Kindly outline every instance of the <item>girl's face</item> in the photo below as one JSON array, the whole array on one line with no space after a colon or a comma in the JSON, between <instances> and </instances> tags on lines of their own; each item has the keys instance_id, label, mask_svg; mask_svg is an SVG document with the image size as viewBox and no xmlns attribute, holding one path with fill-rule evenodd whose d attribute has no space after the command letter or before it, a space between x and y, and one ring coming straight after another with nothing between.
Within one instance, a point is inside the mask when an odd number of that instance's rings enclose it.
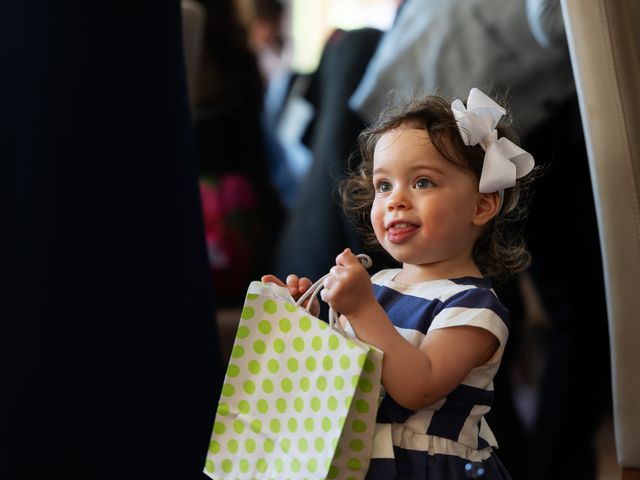
<instances>
[{"instance_id":1,"label":"girl's face","mask_svg":"<svg viewBox=\"0 0 640 480\"><path fill-rule=\"evenodd\" d=\"M371 212L371 220L376 237L385 250L398 261L406 265L415 265L423 267L435 267L438 272L445 275L478 271L472 259L473 246L480 233L477 217L479 206L478 182L471 173L460 168L442 156L433 145L426 131L407 127L400 127L383 134L377 143L374 154L373 179L375 194Z\"/></svg>"}]
</instances>

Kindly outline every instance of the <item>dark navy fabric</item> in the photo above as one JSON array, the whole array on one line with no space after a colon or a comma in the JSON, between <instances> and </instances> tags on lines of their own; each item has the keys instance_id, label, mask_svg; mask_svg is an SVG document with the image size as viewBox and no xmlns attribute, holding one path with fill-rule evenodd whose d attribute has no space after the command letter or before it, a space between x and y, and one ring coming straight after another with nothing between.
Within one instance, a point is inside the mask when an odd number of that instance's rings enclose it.
<instances>
[{"instance_id":1,"label":"dark navy fabric","mask_svg":"<svg viewBox=\"0 0 640 480\"><path fill-rule=\"evenodd\" d=\"M491 406L493 403L494 392L478 388L468 385L461 384L448 394L447 398L478 405L484 405Z\"/></svg>"},{"instance_id":2,"label":"dark navy fabric","mask_svg":"<svg viewBox=\"0 0 640 480\"><path fill-rule=\"evenodd\" d=\"M225 370L218 344L215 301L208 266L184 66L180 1L131 0L112 2L77 0L0 1L0 217L3 223L0 238L0 282L3 286L0 313L0 480L200 480Z\"/></svg>"},{"instance_id":3,"label":"dark navy fabric","mask_svg":"<svg viewBox=\"0 0 640 480\"><path fill-rule=\"evenodd\" d=\"M427 300L419 297L403 294L392 289L374 284L373 286L374 294L392 322L396 327L417 330L426 333L437 311L441 308L442 302L435 300Z\"/></svg>"},{"instance_id":4,"label":"dark navy fabric","mask_svg":"<svg viewBox=\"0 0 640 480\"><path fill-rule=\"evenodd\" d=\"M490 279L482 277L476 277L466 276L468 277L463 277L452 279L450 281L459 285L468 285L475 286L481 288L491 289L492 287Z\"/></svg>"},{"instance_id":5,"label":"dark navy fabric","mask_svg":"<svg viewBox=\"0 0 640 480\"><path fill-rule=\"evenodd\" d=\"M406 450L395 447L393 452L397 459L372 459L368 473L364 480L468 480L473 477L471 470L477 473L483 472L482 480L511 480L510 475L497 456L493 455L481 462L472 462L456 456L438 454L434 455L425 455L425 452Z\"/></svg>"},{"instance_id":6,"label":"dark navy fabric","mask_svg":"<svg viewBox=\"0 0 640 480\"><path fill-rule=\"evenodd\" d=\"M426 433L432 435L450 439L456 441L459 437L463 427L472 410L474 404L461 401L459 399L447 398L442 406L434 412Z\"/></svg>"},{"instance_id":7,"label":"dark navy fabric","mask_svg":"<svg viewBox=\"0 0 640 480\"><path fill-rule=\"evenodd\" d=\"M490 310L498 316L509 326L509 313L491 290L484 288L472 288L453 295L446 300L435 313L436 314L447 308L462 308L485 309Z\"/></svg>"},{"instance_id":8,"label":"dark navy fabric","mask_svg":"<svg viewBox=\"0 0 640 480\"><path fill-rule=\"evenodd\" d=\"M398 404L390 395L386 394L380 404L378 412L377 423L389 423L393 422L400 423L404 422L415 412Z\"/></svg>"},{"instance_id":9,"label":"dark navy fabric","mask_svg":"<svg viewBox=\"0 0 640 480\"><path fill-rule=\"evenodd\" d=\"M497 315L509 326L509 313L490 289L490 287L468 289L453 295L443 302L437 299L426 299L401 293L390 288L374 284L373 288L375 296L395 326L400 328L417 330L426 334L434 317L446 308L484 308L492 311ZM485 284L489 281L482 279L473 279L473 284L468 276L464 285Z\"/></svg>"}]
</instances>

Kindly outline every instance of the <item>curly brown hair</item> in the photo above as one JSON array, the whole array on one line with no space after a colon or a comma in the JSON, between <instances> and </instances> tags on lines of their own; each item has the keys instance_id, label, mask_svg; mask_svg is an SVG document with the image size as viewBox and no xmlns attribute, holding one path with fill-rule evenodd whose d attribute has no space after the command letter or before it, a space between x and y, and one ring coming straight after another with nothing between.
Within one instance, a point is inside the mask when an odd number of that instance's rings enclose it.
<instances>
[{"instance_id":1,"label":"curly brown hair","mask_svg":"<svg viewBox=\"0 0 640 480\"><path fill-rule=\"evenodd\" d=\"M484 159L484 151L480 145L466 146L463 141L449 102L438 96L428 96L418 99L394 99L375 124L361 132L358 138L359 151L350 158L351 167L340 187L343 208L360 231L366 244L375 248L381 249L370 224L370 213L375 193L372 178L374 152L378 141L384 133L402 127L422 129L427 132L434 146L443 157L460 168L470 171L479 182ZM534 173L517 180L515 187L504 190L504 198L501 211L488 225L476 241L473 251L473 258L482 274L496 280L502 280L525 269L530 263L531 258L525 244L523 232L523 221L526 216ZM497 126L498 136L507 138L515 143L519 143L516 134L508 124L510 119L503 117Z\"/></svg>"}]
</instances>

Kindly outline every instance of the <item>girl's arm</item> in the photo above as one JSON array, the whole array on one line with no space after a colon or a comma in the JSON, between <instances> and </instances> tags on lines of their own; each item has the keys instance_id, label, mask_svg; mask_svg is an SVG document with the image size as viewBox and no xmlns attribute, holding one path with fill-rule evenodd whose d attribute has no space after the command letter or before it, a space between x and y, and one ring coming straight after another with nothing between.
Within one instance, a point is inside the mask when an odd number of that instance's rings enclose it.
<instances>
[{"instance_id":1,"label":"girl's arm","mask_svg":"<svg viewBox=\"0 0 640 480\"><path fill-rule=\"evenodd\" d=\"M399 334L374 296L369 276L355 256L348 249L337 257L337 265L332 268L332 275L325 280L321 297L336 310L345 315L359 338L384 352L382 379L385 389L395 401L406 408L416 410L439 401L456 388L474 367L481 365L490 359L498 347L498 339L488 331L477 327L463 326L438 329L427 334L419 347L414 347Z\"/></svg>"}]
</instances>

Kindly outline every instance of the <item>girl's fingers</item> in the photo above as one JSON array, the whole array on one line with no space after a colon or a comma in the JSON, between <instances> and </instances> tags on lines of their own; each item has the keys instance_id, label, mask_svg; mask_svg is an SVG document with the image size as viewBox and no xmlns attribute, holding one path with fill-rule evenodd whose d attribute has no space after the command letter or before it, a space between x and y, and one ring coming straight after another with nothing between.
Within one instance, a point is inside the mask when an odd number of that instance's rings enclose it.
<instances>
[{"instance_id":1,"label":"girl's fingers","mask_svg":"<svg viewBox=\"0 0 640 480\"><path fill-rule=\"evenodd\" d=\"M298 296L301 293L300 288L300 280L298 276L294 274L289 274L286 279L286 286L288 287L289 291L294 298Z\"/></svg>"},{"instance_id":2,"label":"girl's fingers","mask_svg":"<svg viewBox=\"0 0 640 480\"><path fill-rule=\"evenodd\" d=\"M286 283L281 280L277 277L268 273L260 279L265 283L274 283L280 286L287 288L294 299L298 298L308 290L313 284L311 280L305 277L299 278L297 275L293 274L288 275L286 279ZM320 306L318 301L316 298L313 303L309 308L310 312L314 315L318 314L320 310ZM308 300L305 305L309 306Z\"/></svg>"},{"instance_id":3,"label":"girl's fingers","mask_svg":"<svg viewBox=\"0 0 640 480\"><path fill-rule=\"evenodd\" d=\"M345 267L349 266L360 265L358 258L351 250L347 248L341 253L336 257L336 265Z\"/></svg>"},{"instance_id":4,"label":"girl's fingers","mask_svg":"<svg viewBox=\"0 0 640 480\"><path fill-rule=\"evenodd\" d=\"M356 257L355 256L348 247L344 251L339 254L336 258L336 265L347 265L352 260Z\"/></svg>"},{"instance_id":5,"label":"girl's fingers","mask_svg":"<svg viewBox=\"0 0 640 480\"><path fill-rule=\"evenodd\" d=\"M310 305L310 299L307 299L302 306L314 315L317 315L319 311L320 307L319 302L317 298L316 297ZM320 295L322 295L322 292L320 292Z\"/></svg>"},{"instance_id":6,"label":"girl's fingers","mask_svg":"<svg viewBox=\"0 0 640 480\"><path fill-rule=\"evenodd\" d=\"M311 280L305 277L299 278L297 275L293 274L288 275L286 279L286 283L281 280L273 274L268 274L261 277L261 281L265 283L273 283L279 286L288 288L291 295L296 299L306 292L313 284ZM317 316L320 311L320 306L318 299L314 299L313 303L309 305L309 299L305 303L305 308L307 308L312 315Z\"/></svg>"},{"instance_id":7,"label":"girl's fingers","mask_svg":"<svg viewBox=\"0 0 640 480\"><path fill-rule=\"evenodd\" d=\"M312 286L313 282L309 279L305 277L299 279L299 287L300 293L304 293L305 292Z\"/></svg>"},{"instance_id":8,"label":"girl's fingers","mask_svg":"<svg viewBox=\"0 0 640 480\"><path fill-rule=\"evenodd\" d=\"M330 291L325 288L322 291L321 289L320 296L321 298L324 302L329 303L331 299L330 296Z\"/></svg>"},{"instance_id":9,"label":"girl's fingers","mask_svg":"<svg viewBox=\"0 0 640 480\"><path fill-rule=\"evenodd\" d=\"M285 287L286 287L285 283L281 280L275 276L271 274L268 274L261 277L261 281L264 283L274 283L280 286Z\"/></svg>"},{"instance_id":10,"label":"girl's fingers","mask_svg":"<svg viewBox=\"0 0 640 480\"><path fill-rule=\"evenodd\" d=\"M317 316L320 312L320 305L318 300L316 299L314 299L314 301L309 310L315 316Z\"/></svg>"}]
</instances>

